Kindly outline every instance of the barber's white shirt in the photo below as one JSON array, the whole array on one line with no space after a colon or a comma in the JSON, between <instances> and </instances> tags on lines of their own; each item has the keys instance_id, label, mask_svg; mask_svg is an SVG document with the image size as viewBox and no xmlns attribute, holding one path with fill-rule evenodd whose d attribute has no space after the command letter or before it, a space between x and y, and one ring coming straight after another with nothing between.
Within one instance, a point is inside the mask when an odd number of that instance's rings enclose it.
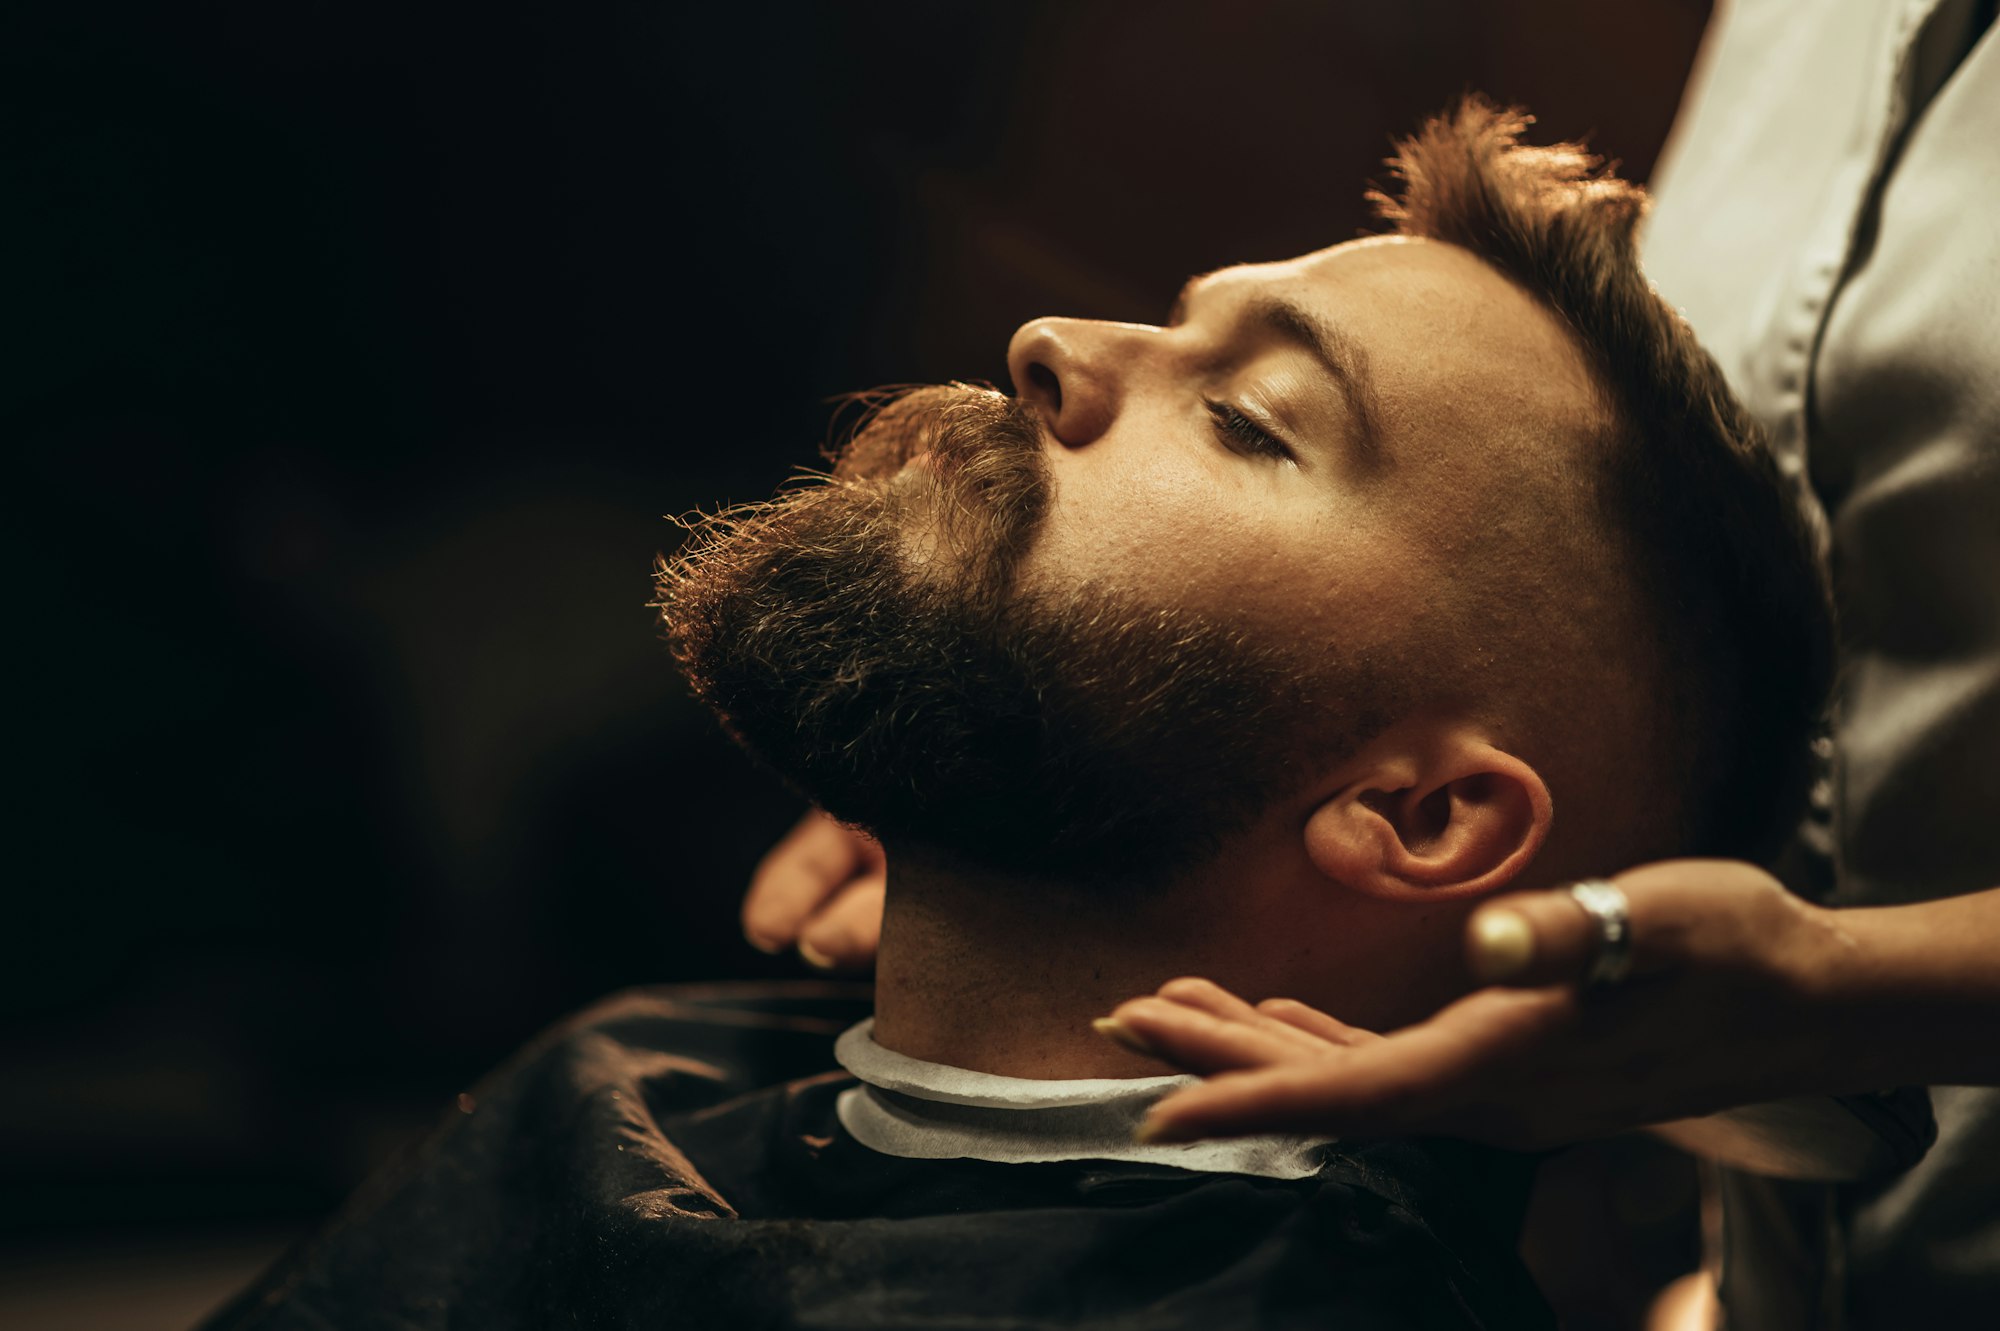
<instances>
[{"instance_id":1,"label":"barber's white shirt","mask_svg":"<svg viewBox=\"0 0 2000 1331\"><path fill-rule=\"evenodd\" d=\"M1837 902L1878 904L1936 898L2000 885L2000 37L1989 0L1726 0L1719 8L1660 172L1645 252L1648 271L1668 300L1682 308L1748 405L1769 425L1784 465L1827 518L1846 647L1832 780L1815 797L1831 821ZM1939 1142L1922 1166L1891 1185L1867 1191L1766 1188L1737 1179L1727 1189L1724 1297L1739 1328L2000 1326L2000 1091L1938 1088Z\"/></svg>"}]
</instances>

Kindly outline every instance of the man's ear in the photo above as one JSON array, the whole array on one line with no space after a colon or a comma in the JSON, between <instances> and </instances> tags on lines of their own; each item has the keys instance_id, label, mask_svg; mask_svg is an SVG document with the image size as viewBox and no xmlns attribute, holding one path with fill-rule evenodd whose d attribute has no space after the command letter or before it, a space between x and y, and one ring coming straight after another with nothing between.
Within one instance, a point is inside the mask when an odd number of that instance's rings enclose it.
<instances>
[{"instance_id":1,"label":"man's ear","mask_svg":"<svg viewBox=\"0 0 2000 1331\"><path fill-rule=\"evenodd\" d=\"M1436 900L1484 895L1505 886L1532 862L1548 833L1554 810L1545 784L1532 766L1467 729L1424 735L1422 744L1390 744L1361 765L1358 775L1310 813L1304 831L1306 853L1321 873L1355 890L1383 898Z\"/></svg>"}]
</instances>

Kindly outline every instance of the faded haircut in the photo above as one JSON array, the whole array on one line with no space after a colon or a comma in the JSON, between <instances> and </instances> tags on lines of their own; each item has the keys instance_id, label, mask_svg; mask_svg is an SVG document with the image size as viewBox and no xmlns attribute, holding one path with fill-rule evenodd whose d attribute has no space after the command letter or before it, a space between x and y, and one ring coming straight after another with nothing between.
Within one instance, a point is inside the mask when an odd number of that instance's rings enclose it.
<instances>
[{"instance_id":1,"label":"faded haircut","mask_svg":"<svg viewBox=\"0 0 2000 1331\"><path fill-rule=\"evenodd\" d=\"M1399 187L1369 195L1379 214L1402 234L1450 243L1470 251L1518 283L1568 326L1593 369L1605 422L1595 431L1583 489L1637 594L1662 690L1651 758L1679 797L1663 852L1769 858L1797 822L1813 770L1812 741L1823 720L1833 669L1833 615L1818 533L1799 489L1780 472L1761 428L1738 401L1687 323L1652 289L1639 264L1635 239L1648 197L1578 145L1523 146L1528 115L1470 96L1398 145L1389 165Z\"/></svg>"}]
</instances>

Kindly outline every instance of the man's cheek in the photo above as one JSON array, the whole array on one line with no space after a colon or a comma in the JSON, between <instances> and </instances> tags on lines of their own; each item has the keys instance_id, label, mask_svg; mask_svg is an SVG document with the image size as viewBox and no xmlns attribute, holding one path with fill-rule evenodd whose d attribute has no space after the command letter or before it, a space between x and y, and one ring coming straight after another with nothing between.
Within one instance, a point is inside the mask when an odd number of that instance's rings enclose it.
<instances>
[{"instance_id":1,"label":"man's cheek","mask_svg":"<svg viewBox=\"0 0 2000 1331\"><path fill-rule=\"evenodd\" d=\"M1073 475L1061 479L1042 551L1046 569L1065 578L1139 592L1160 603L1178 602L1180 593L1221 578L1256 583L1262 578L1250 555L1270 538L1258 532L1260 519L1240 513L1224 487L1202 470L1164 457L1153 464L1129 468L1115 475Z\"/></svg>"}]
</instances>

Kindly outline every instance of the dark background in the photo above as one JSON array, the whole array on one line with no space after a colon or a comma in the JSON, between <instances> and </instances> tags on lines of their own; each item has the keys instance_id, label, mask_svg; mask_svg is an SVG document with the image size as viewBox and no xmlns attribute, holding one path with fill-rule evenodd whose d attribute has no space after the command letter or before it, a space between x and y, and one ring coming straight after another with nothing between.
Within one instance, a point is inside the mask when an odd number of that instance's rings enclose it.
<instances>
[{"instance_id":1,"label":"dark background","mask_svg":"<svg viewBox=\"0 0 2000 1331\"><path fill-rule=\"evenodd\" d=\"M1229 262L1278 258L1355 236L1389 139L1467 87L1528 104L1544 137L1584 136L1643 178L1671 119L1708 7L1693 0L1103 2L470 6L233 2L112 15L80 5L6 20L0 51L0 431L11 457L12 784L0 1004L0 1278L208 1231L285 1234L310 1223L480 1071L558 1014L632 983L796 972L741 942L733 912L750 867L799 806L727 747L672 677L646 607L651 559L676 539L664 515L768 494L826 435L829 396L882 382L1003 377L1007 335L1029 316L1058 312L1156 321L1184 276Z\"/></svg>"}]
</instances>

